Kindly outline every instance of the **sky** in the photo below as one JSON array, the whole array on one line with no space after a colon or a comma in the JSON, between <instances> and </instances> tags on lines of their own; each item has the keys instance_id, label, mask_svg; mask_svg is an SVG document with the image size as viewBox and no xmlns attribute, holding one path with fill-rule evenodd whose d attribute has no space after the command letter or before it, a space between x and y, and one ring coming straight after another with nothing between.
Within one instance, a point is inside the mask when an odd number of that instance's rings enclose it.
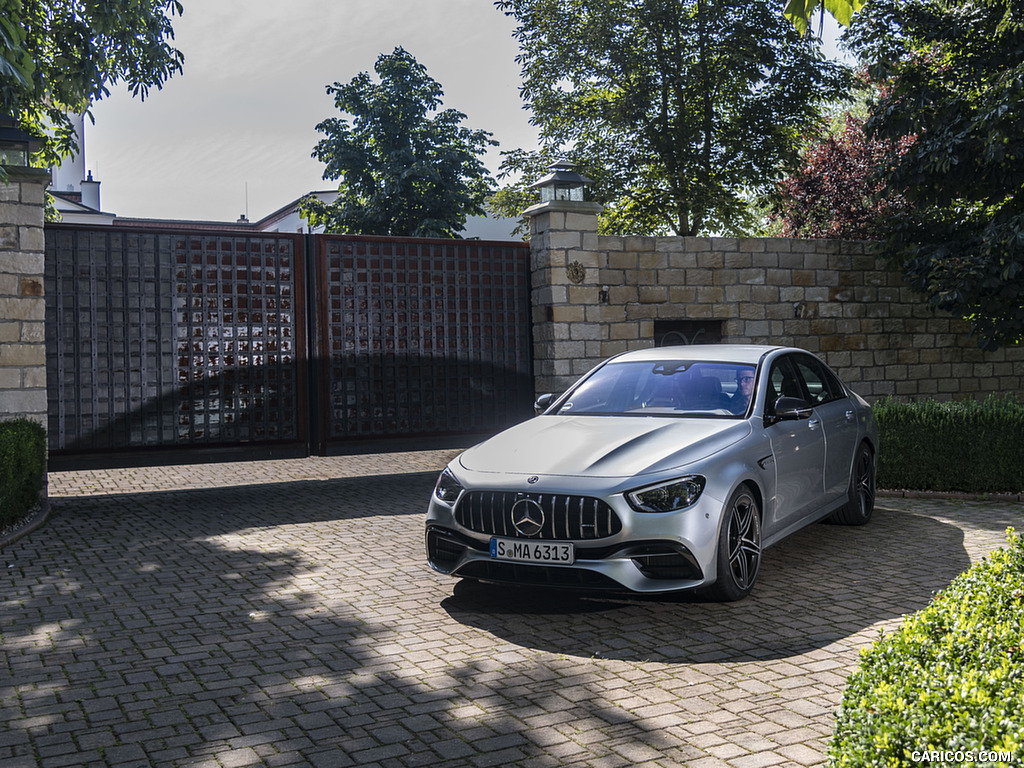
<instances>
[{"instance_id":1,"label":"sky","mask_svg":"<svg viewBox=\"0 0 1024 768\"><path fill-rule=\"evenodd\" d=\"M310 191L336 188L337 184L322 179L324 165L310 156L320 136L314 127L327 117L340 116L324 86L348 81L362 71L372 72L377 57L402 45L444 89L443 106L466 113L465 126L490 131L501 146L490 152L484 162L496 174L501 150L535 146L537 133L522 106L513 22L486 0L289 0L184 0L184 15L174 18L175 44L185 55L184 70L142 101L132 98L123 86L112 87L110 96L93 105L94 125L86 121L85 166L101 184L101 209L122 216L234 221L244 212L255 221Z\"/></svg>"},{"instance_id":2,"label":"sky","mask_svg":"<svg viewBox=\"0 0 1024 768\"><path fill-rule=\"evenodd\" d=\"M522 105L513 21L495 8L491 0L289 0L184 0L184 15L173 18L175 46L185 54L184 70L142 101L132 98L123 85L111 88L111 95L93 105L94 125L86 121L84 166L101 185L101 209L117 216L232 221L243 215L259 220L310 191L336 188L338 183L322 180L323 164L310 156L321 135L314 128L324 118L340 116L324 87L372 70L378 56L402 45L444 89L443 106L466 113L465 126L491 132L500 145L489 152L484 163L496 175L503 150L536 146L537 132Z\"/></svg>"}]
</instances>

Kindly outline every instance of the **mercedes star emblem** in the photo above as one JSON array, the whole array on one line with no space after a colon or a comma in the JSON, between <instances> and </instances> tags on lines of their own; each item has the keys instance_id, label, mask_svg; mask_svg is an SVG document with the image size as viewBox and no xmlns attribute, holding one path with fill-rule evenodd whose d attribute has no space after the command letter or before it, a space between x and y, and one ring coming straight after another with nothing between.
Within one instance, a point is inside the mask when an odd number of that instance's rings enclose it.
<instances>
[{"instance_id":1,"label":"mercedes star emblem","mask_svg":"<svg viewBox=\"0 0 1024 768\"><path fill-rule=\"evenodd\" d=\"M528 498L521 498L511 507L511 522L517 532L526 537L533 537L538 535L543 527L545 517L543 509L536 501Z\"/></svg>"}]
</instances>

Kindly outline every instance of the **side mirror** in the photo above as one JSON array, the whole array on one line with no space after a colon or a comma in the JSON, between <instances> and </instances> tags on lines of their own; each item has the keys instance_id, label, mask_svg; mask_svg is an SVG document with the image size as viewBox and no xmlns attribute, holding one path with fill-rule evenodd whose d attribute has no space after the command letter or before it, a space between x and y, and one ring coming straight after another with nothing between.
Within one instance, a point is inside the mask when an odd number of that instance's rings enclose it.
<instances>
[{"instance_id":1,"label":"side mirror","mask_svg":"<svg viewBox=\"0 0 1024 768\"><path fill-rule=\"evenodd\" d=\"M776 402L772 413L767 415L765 420L767 425L773 424L783 421L791 421L807 419L811 416L813 409L811 405L805 401L799 398L787 397L780 397Z\"/></svg>"},{"instance_id":2,"label":"side mirror","mask_svg":"<svg viewBox=\"0 0 1024 768\"><path fill-rule=\"evenodd\" d=\"M556 396L552 393L546 393L539 396L535 402L534 406L536 415L540 415L549 408Z\"/></svg>"}]
</instances>

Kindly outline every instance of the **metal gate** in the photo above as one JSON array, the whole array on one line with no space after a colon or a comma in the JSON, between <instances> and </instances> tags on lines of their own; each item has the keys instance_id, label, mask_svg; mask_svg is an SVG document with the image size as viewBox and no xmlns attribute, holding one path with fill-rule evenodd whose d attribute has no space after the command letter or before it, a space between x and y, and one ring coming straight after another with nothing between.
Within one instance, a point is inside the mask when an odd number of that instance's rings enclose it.
<instances>
[{"instance_id":1,"label":"metal gate","mask_svg":"<svg viewBox=\"0 0 1024 768\"><path fill-rule=\"evenodd\" d=\"M459 241L318 236L317 241L319 311L318 320L319 358L324 361L318 399L331 418L318 420L320 449L352 438L418 434L452 434L494 431L530 415L533 394L527 249L518 244Z\"/></svg>"},{"instance_id":2,"label":"metal gate","mask_svg":"<svg viewBox=\"0 0 1024 768\"><path fill-rule=\"evenodd\" d=\"M494 431L529 414L532 391L527 247L515 243L337 237L46 225L47 364L50 450L55 466L195 459L207 456L290 456L327 452L355 439Z\"/></svg>"}]
</instances>

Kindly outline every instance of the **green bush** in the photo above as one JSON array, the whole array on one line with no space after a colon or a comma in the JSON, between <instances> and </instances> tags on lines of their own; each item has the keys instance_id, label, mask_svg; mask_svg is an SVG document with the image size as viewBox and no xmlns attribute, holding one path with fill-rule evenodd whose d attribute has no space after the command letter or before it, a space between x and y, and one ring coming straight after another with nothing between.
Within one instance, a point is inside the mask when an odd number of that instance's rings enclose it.
<instances>
[{"instance_id":1,"label":"green bush","mask_svg":"<svg viewBox=\"0 0 1024 768\"><path fill-rule=\"evenodd\" d=\"M936 401L904 402L888 399L876 403L874 409L879 428L880 446L877 482L881 488L979 493L1024 492L1024 405L1010 398L990 397L983 401L962 401L941 403Z\"/></svg>"},{"instance_id":2,"label":"green bush","mask_svg":"<svg viewBox=\"0 0 1024 768\"><path fill-rule=\"evenodd\" d=\"M22 420L0 422L0 528L19 519L39 501L46 461L46 438L44 429L38 423Z\"/></svg>"},{"instance_id":3,"label":"green bush","mask_svg":"<svg viewBox=\"0 0 1024 768\"><path fill-rule=\"evenodd\" d=\"M995 552L960 576L925 609L907 618L894 634L881 637L872 647L862 650L860 666L848 682L829 749L829 766L959 765L974 760L978 765L986 752L1004 753L985 762L991 765L1020 765L1024 759L1024 538L1008 530L1009 547Z\"/></svg>"}]
</instances>

